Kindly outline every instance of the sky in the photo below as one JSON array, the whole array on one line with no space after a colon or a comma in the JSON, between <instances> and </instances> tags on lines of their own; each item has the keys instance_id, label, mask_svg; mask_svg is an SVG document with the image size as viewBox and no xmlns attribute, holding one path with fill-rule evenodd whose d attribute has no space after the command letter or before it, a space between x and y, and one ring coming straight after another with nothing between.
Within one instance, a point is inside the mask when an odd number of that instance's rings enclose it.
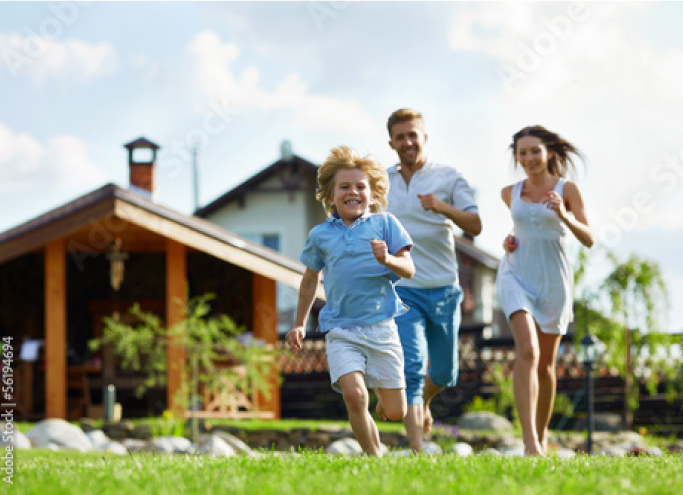
<instances>
[{"instance_id":1,"label":"sky","mask_svg":"<svg viewBox=\"0 0 683 495\"><path fill-rule=\"evenodd\" d=\"M588 284L598 285L611 268L605 254L611 252L622 262L632 255L658 263L669 291L671 307L660 312L663 330L683 332L683 259L677 246L683 245L683 43L682 2L0 2L0 233L110 182L128 186L127 152L122 145L143 136L159 145L155 201L188 215L194 211L192 149L197 149L199 206L205 205L279 159L281 143L288 139L295 154L320 165L331 148L343 144L374 155L389 167L395 162L385 126L388 115L401 106L419 109L426 119L428 158L457 167L475 189L484 228L475 244L497 257L503 256L502 241L513 224L499 193L502 187L524 178L514 167L509 150L512 135L526 125L541 124L575 143L585 157L573 179L580 187L597 244L591 251Z\"/></svg>"}]
</instances>

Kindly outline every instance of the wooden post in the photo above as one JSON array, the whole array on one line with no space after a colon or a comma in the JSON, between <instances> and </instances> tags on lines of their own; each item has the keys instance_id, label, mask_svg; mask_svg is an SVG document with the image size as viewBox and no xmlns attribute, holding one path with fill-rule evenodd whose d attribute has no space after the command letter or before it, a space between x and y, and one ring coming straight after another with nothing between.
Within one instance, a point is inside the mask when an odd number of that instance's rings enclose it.
<instances>
[{"instance_id":1,"label":"wooden post","mask_svg":"<svg viewBox=\"0 0 683 495\"><path fill-rule=\"evenodd\" d=\"M277 293L275 280L264 277L254 272L253 277L253 326L254 336L261 339L274 348L278 342L277 323ZM277 419L281 418L280 399L280 390L278 382L279 371L275 362L270 380L270 398L259 397L259 405L261 409L272 411Z\"/></svg>"},{"instance_id":2,"label":"wooden post","mask_svg":"<svg viewBox=\"0 0 683 495\"><path fill-rule=\"evenodd\" d=\"M632 429L633 421L633 415L629 403L629 398L631 389L633 386L633 375L631 349L631 330L627 327L625 327L625 339L626 357L624 395L624 428L626 432Z\"/></svg>"},{"instance_id":3,"label":"wooden post","mask_svg":"<svg viewBox=\"0 0 683 495\"><path fill-rule=\"evenodd\" d=\"M44 267L45 285L45 417L66 419L67 415L66 390L66 287L65 244L63 238L47 243L45 250L45 263Z\"/></svg>"},{"instance_id":4,"label":"wooden post","mask_svg":"<svg viewBox=\"0 0 683 495\"><path fill-rule=\"evenodd\" d=\"M185 246L171 239L167 239L166 246L166 325L169 329L184 319L184 313L187 304L186 283L186 253ZM183 376L186 364L186 350L179 345L176 337L175 341L170 339L167 346L167 406L169 410L180 413L183 405L176 402L176 393L181 389Z\"/></svg>"}]
</instances>

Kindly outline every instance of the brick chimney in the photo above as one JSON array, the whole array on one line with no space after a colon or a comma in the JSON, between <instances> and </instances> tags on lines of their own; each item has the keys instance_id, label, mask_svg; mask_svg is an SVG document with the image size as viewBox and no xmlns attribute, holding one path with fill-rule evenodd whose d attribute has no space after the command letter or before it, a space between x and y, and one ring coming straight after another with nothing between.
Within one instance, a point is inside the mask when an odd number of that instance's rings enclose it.
<instances>
[{"instance_id":1,"label":"brick chimney","mask_svg":"<svg viewBox=\"0 0 683 495\"><path fill-rule=\"evenodd\" d=\"M141 137L136 140L124 145L129 154L129 188L139 193L151 198L154 192L154 179L155 173L154 168L156 157L156 152L161 147L143 137Z\"/></svg>"}]
</instances>

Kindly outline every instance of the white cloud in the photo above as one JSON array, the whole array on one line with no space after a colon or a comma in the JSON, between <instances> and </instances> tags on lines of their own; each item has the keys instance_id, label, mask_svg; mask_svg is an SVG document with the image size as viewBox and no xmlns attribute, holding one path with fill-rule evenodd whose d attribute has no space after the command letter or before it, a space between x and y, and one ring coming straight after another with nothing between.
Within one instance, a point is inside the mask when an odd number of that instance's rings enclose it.
<instances>
[{"instance_id":1,"label":"white cloud","mask_svg":"<svg viewBox=\"0 0 683 495\"><path fill-rule=\"evenodd\" d=\"M683 77L683 48L672 46L663 51L637 32L633 32L624 20L628 15L650 7L641 5L592 3L583 9L575 2L568 4L534 4L518 11L515 5L487 4L470 8L453 20L450 45L453 49L479 52L492 60L498 69L505 64L511 71L508 79L496 74L500 82L500 111L495 124L497 128L507 128L510 134L524 125L540 123L566 136L584 151L589 161L588 178L582 182L591 221L596 229L612 229L619 218L622 223L633 216L627 229L631 233L654 228L669 230L680 228L683 221L683 203L676 201L683 189L683 157L679 118L683 107L683 94L680 90L680 81ZM679 155L676 168L662 169L660 165L668 155ZM649 198L648 208L637 208L643 197Z\"/></svg>"},{"instance_id":2,"label":"white cloud","mask_svg":"<svg viewBox=\"0 0 683 495\"><path fill-rule=\"evenodd\" d=\"M107 177L88 159L86 145L75 137L67 135L58 135L50 137L43 143L28 135L15 133L0 123L0 191L4 193L36 192L50 188L80 189L94 186L103 182Z\"/></svg>"},{"instance_id":3,"label":"white cloud","mask_svg":"<svg viewBox=\"0 0 683 495\"><path fill-rule=\"evenodd\" d=\"M261 81L261 74L257 66L250 65L239 75L233 67L240 56L240 48L234 44L222 42L218 35L210 31L203 31L187 46L196 67L194 72L200 100L220 101L223 105L242 110L257 110L261 112L272 112L278 110L295 112L295 121L309 129L339 131L359 135L363 135L376 132L376 125L368 112L357 102L349 98L337 98L310 92L308 84L296 73L288 73L279 81Z\"/></svg>"},{"instance_id":4,"label":"white cloud","mask_svg":"<svg viewBox=\"0 0 683 495\"><path fill-rule=\"evenodd\" d=\"M75 39L57 40L35 34L25 35L15 34L0 34L0 56L2 60L2 64L13 77L19 77L26 76L33 82L41 85L54 78L62 80L72 78L78 82L83 83L113 72L117 69L117 57L114 49L110 43L101 43L91 44Z\"/></svg>"}]
</instances>

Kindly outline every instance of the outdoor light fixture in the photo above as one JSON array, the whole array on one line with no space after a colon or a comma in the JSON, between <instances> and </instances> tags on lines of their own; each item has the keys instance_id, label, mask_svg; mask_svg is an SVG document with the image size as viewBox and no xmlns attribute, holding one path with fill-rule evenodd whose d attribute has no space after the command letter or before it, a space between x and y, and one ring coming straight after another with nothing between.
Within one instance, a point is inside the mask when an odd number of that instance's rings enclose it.
<instances>
[{"instance_id":1,"label":"outdoor light fixture","mask_svg":"<svg viewBox=\"0 0 683 495\"><path fill-rule=\"evenodd\" d=\"M587 378L588 414L587 418L588 426L587 449L588 454L592 454L592 435L594 428L594 421L593 416L594 408L594 404L593 400L594 396L592 372L596 365L601 353L602 342L592 334L587 334L580 340L578 359L586 371Z\"/></svg>"},{"instance_id":2,"label":"outdoor light fixture","mask_svg":"<svg viewBox=\"0 0 683 495\"><path fill-rule=\"evenodd\" d=\"M128 258L128 254L122 252L122 247L121 249L122 242L120 238L117 238L109 244L107 248L107 254L106 256L110 263L110 283L113 290L118 291L123 280L124 276L124 261Z\"/></svg>"}]
</instances>

